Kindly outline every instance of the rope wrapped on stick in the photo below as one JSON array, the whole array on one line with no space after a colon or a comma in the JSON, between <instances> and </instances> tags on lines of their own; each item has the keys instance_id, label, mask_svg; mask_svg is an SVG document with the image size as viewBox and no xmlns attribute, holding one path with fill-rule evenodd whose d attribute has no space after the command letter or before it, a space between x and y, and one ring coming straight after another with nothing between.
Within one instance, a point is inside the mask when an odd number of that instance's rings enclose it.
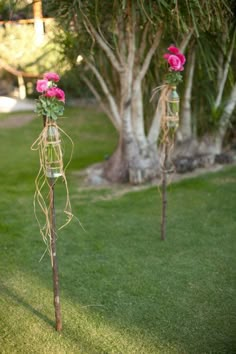
<instances>
[{"instance_id":1,"label":"rope wrapped on stick","mask_svg":"<svg viewBox=\"0 0 236 354\"><path fill-rule=\"evenodd\" d=\"M161 109L161 128L160 151L160 163L161 169L166 171L166 173L173 172L173 166L167 169L166 166L164 169L164 164L163 160L165 159L165 155L167 152L167 160L165 164L168 164L170 156L174 146L175 139L175 135L179 125L179 97L176 91L176 87L168 84L164 84L155 88L153 91L151 101L155 95L160 91L160 96L158 101L158 105L160 105Z\"/></svg>"}]
</instances>

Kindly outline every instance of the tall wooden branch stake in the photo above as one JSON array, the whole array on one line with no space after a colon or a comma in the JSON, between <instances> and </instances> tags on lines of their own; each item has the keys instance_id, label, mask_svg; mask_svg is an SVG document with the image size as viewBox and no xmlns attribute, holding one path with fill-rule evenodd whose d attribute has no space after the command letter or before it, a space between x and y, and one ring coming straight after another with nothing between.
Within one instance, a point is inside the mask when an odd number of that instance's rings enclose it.
<instances>
[{"instance_id":1,"label":"tall wooden branch stake","mask_svg":"<svg viewBox=\"0 0 236 354\"><path fill-rule=\"evenodd\" d=\"M70 141L72 149L70 159L71 160L73 148L74 145L72 140L57 124L58 117L63 115L65 100L65 92L56 85L60 78L56 72L48 72L43 75L43 79L37 80L36 87L36 91L40 93L39 98L36 102L36 107L35 111L41 119L43 117L43 124L44 128L30 148L34 151L38 149L40 166L38 174L35 180L36 190L34 196L34 210L36 219L39 225L41 236L49 249L50 253L52 269L53 287L53 300L55 312L55 328L58 332L62 330L62 322L59 291L59 278L56 247L57 234L56 227L55 202L55 186L58 178L61 177L64 182L66 196L66 200L64 208L64 213L66 216L66 221L61 228L67 225L73 218L67 181L63 164L62 137L65 136ZM46 220L43 224L37 216L37 208L41 211ZM48 199L48 194L47 185L49 188L49 202Z\"/></svg>"},{"instance_id":2,"label":"tall wooden branch stake","mask_svg":"<svg viewBox=\"0 0 236 354\"><path fill-rule=\"evenodd\" d=\"M161 229L161 240L165 240L166 238L166 217L167 197L167 172L168 152L168 143L166 140L164 143L164 157L162 169L162 210Z\"/></svg>"},{"instance_id":3,"label":"tall wooden branch stake","mask_svg":"<svg viewBox=\"0 0 236 354\"><path fill-rule=\"evenodd\" d=\"M58 268L56 250L56 232L55 211L55 202L54 204L55 197L54 193L55 179L53 178L49 178L50 192L49 196L50 198L50 242L52 267L53 277L54 304L55 312L56 325L55 326L57 331L61 331L62 329L62 325L61 310L60 306L59 289L59 279Z\"/></svg>"},{"instance_id":4,"label":"tall wooden branch stake","mask_svg":"<svg viewBox=\"0 0 236 354\"><path fill-rule=\"evenodd\" d=\"M55 183L55 178L48 178L49 182L49 189L50 187L49 196L50 202L49 206L50 212L50 242L51 258L52 268L53 282L54 302L55 316L56 324L55 322L55 327L57 331L61 331L62 329L62 321L60 304L59 289L59 278L57 258L56 249L56 231L55 208L55 195L54 191ZM44 115L43 120L43 124L45 128L46 125L46 118Z\"/></svg>"},{"instance_id":5,"label":"tall wooden branch stake","mask_svg":"<svg viewBox=\"0 0 236 354\"><path fill-rule=\"evenodd\" d=\"M179 121L179 96L176 90L176 86L182 79L180 74L184 69L184 65L186 60L185 56L181 53L179 49L172 44L168 49L168 53L165 53L163 57L166 59L169 66L168 73L165 78L166 84L165 84L159 99L162 109L162 120L161 120L163 132L163 149L164 157L162 169L162 208L161 231L161 240L165 240L166 236L166 219L167 197L167 184L168 162L168 155L174 145L174 135L178 127ZM156 91L160 89L160 86Z\"/></svg>"}]
</instances>

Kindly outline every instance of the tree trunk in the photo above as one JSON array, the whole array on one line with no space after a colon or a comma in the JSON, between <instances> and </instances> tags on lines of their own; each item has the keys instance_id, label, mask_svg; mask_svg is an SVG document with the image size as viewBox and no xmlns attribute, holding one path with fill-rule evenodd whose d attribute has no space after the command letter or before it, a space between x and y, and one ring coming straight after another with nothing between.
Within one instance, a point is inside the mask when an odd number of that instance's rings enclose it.
<instances>
[{"instance_id":1,"label":"tree trunk","mask_svg":"<svg viewBox=\"0 0 236 354\"><path fill-rule=\"evenodd\" d=\"M222 152L223 145L223 141L228 127L230 122L231 117L236 106L236 84L234 84L229 97L227 101L219 121L219 127L217 131L211 135L207 134L203 136L199 143L199 153L212 154L214 155L219 154Z\"/></svg>"},{"instance_id":2,"label":"tree trunk","mask_svg":"<svg viewBox=\"0 0 236 354\"><path fill-rule=\"evenodd\" d=\"M22 75L18 75L18 80L19 94L19 98L22 100L26 98L26 88L24 80Z\"/></svg>"},{"instance_id":3,"label":"tree trunk","mask_svg":"<svg viewBox=\"0 0 236 354\"><path fill-rule=\"evenodd\" d=\"M195 63L195 50L193 49L190 53L188 57L187 64L187 70L185 91L183 97L181 101L181 115L180 126L177 132L177 141L182 142L180 141L185 141L192 138L192 117L191 102L192 94L193 82Z\"/></svg>"},{"instance_id":4,"label":"tree trunk","mask_svg":"<svg viewBox=\"0 0 236 354\"><path fill-rule=\"evenodd\" d=\"M44 39L44 27L42 17L43 19L42 0L34 0L33 5L34 26L35 30L35 39L36 45L40 45L39 46L43 43Z\"/></svg>"},{"instance_id":5,"label":"tree trunk","mask_svg":"<svg viewBox=\"0 0 236 354\"><path fill-rule=\"evenodd\" d=\"M144 151L146 147L147 143L147 139L146 139L144 127L143 106L143 102L142 85L141 81L137 77L134 81L133 87L132 100L132 123L136 138L138 142L139 147Z\"/></svg>"},{"instance_id":6,"label":"tree trunk","mask_svg":"<svg viewBox=\"0 0 236 354\"><path fill-rule=\"evenodd\" d=\"M128 139L130 140L124 139L121 135L117 149L104 166L104 177L112 182L118 183L122 183L129 182L132 184L140 184L151 180L160 175L160 170L158 154L157 145L153 146L149 145L146 146L145 151L143 151L143 146L139 147L137 140L133 138Z\"/></svg>"}]
</instances>

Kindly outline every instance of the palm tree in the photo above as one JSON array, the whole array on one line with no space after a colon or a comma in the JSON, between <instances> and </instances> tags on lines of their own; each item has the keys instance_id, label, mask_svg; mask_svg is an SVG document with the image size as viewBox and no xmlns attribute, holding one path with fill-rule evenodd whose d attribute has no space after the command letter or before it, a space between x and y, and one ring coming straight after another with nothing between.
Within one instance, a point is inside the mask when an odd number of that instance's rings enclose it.
<instances>
[{"instance_id":1,"label":"palm tree","mask_svg":"<svg viewBox=\"0 0 236 354\"><path fill-rule=\"evenodd\" d=\"M177 136L178 145L174 155L193 155L206 154L214 155L222 153L223 141L225 136L234 110L236 105L236 90L235 77L232 70L233 58L235 51L236 27L233 22L228 30L219 34L210 35L209 33L203 35L201 39L196 40L192 38L191 49L188 53L185 87L182 98L181 124ZM193 120L194 116L199 118ZM204 112L201 111L204 106Z\"/></svg>"},{"instance_id":2,"label":"palm tree","mask_svg":"<svg viewBox=\"0 0 236 354\"><path fill-rule=\"evenodd\" d=\"M112 0L92 0L88 1L76 0L72 2L67 0L58 0L54 9L54 14L60 22L65 31L65 54L70 55L74 61L79 53L83 58L83 64L78 67L82 69L81 77L106 112L118 133L119 138L117 148L113 155L104 165L104 174L110 181L129 181L133 183L140 183L153 178L159 173L159 167L158 140L160 132L160 119L161 111L158 102L148 103L149 106L155 104L150 111L145 107L147 87L161 85L163 81L162 71L160 67L164 51L163 46L174 42L184 49L192 38L197 38L205 31L214 31L225 23L225 18L231 14L227 6L227 1L219 1L211 2L200 0L188 0L180 2L172 0L168 2L161 0L154 1L148 0ZM152 117L147 117L146 112L152 112ZM149 98L152 92L148 92ZM157 81L153 81L154 76ZM149 124L144 123L148 120Z\"/></svg>"}]
</instances>

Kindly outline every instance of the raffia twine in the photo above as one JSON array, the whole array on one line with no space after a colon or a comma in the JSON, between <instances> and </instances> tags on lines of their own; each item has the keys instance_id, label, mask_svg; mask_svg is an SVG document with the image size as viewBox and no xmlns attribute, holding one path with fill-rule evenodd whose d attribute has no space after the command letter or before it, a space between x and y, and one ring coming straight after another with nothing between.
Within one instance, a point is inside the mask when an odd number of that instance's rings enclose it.
<instances>
[{"instance_id":1,"label":"raffia twine","mask_svg":"<svg viewBox=\"0 0 236 354\"><path fill-rule=\"evenodd\" d=\"M168 96L171 90L172 90L172 86L168 84L164 84L155 88L152 95L151 101L157 93L160 92L160 96L159 99L158 104L161 108L161 128L162 136L160 142L160 164L161 168L164 173L169 174L175 172L175 169L172 161L170 161L170 168L167 169L164 167L165 147L167 144L168 150L167 148L168 160L174 147L175 138L175 134L178 128L179 115L173 116L169 116L167 110L167 104L173 102L177 101L171 101ZM169 122L176 123L174 127L170 127ZM171 134L169 133L171 128Z\"/></svg>"},{"instance_id":2,"label":"raffia twine","mask_svg":"<svg viewBox=\"0 0 236 354\"><path fill-rule=\"evenodd\" d=\"M70 222L74 216L72 210L67 180L66 177L65 172L68 166L71 161L74 148L74 143L68 134L58 126L56 122L52 122L47 119L45 123L45 126L37 138L31 146L31 150L39 152L39 160L40 164L38 173L35 180L35 190L33 202L35 218L36 218L42 238L46 245L46 249L40 260L41 260L47 251L48 251L52 259L52 254L50 244L51 237L50 216L49 192L45 196L44 187L47 186L52 189L52 187L49 182L49 178L46 176L48 165L47 158L46 160L47 149L49 145L56 147L56 159L54 161L60 169L60 173L65 186L66 195L66 199L63 212L66 216L66 221L57 229L60 230L70 223ZM61 146L61 138L66 137L69 141L71 145L71 151L69 160L65 167L63 165L63 154ZM56 132L55 136L56 138L54 142L48 141L48 130L50 127L54 127ZM37 210L38 206L45 219L45 223L44 224L40 221ZM55 184L59 177L56 177L54 184Z\"/></svg>"}]
</instances>

